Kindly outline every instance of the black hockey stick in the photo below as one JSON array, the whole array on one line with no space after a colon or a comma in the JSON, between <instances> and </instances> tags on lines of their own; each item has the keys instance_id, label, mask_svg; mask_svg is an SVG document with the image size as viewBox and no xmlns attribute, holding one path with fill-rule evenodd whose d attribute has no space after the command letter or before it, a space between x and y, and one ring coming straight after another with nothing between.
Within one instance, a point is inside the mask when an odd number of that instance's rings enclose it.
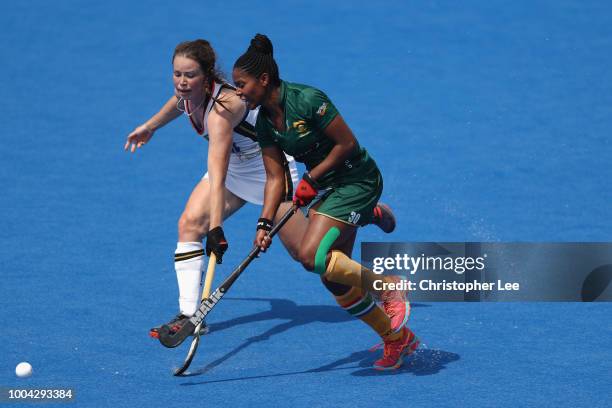
<instances>
[{"instance_id":1,"label":"black hockey stick","mask_svg":"<svg viewBox=\"0 0 612 408\"><path fill-rule=\"evenodd\" d=\"M235 281L252 261L261 251L260 247L255 247L243 261L208 298L204 299L195 314L183 325L179 331L172 333L168 325L163 325L159 331L159 342L166 347L173 348L179 346L188 337L193 334L196 328L204 319L227 292L231 287ZM293 205L283 216L268 234L271 238L278 232L297 210L297 206Z\"/></svg>"}]
</instances>

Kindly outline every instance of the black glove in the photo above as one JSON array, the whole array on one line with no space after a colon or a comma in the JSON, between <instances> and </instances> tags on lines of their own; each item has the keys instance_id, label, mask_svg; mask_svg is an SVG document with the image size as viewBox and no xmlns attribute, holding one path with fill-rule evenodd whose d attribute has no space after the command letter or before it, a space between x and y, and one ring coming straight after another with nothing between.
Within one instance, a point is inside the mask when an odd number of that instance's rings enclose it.
<instances>
[{"instance_id":1,"label":"black glove","mask_svg":"<svg viewBox=\"0 0 612 408\"><path fill-rule=\"evenodd\" d=\"M206 249L206 253L209 257L212 252L216 255L216 263L221 265L223 255L228 248L228 244L226 240L221 226L219 226L214 228L207 233Z\"/></svg>"}]
</instances>

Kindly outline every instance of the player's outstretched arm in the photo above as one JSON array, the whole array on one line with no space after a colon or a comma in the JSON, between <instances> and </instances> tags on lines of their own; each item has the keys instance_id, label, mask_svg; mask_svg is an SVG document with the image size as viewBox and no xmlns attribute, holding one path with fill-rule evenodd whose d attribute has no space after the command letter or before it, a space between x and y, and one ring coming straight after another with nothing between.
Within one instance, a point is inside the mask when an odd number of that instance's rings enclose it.
<instances>
[{"instance_id":1,"label":"player's outstretched arm","mask_svg":"<svg viewBox=\"0 0 612 408\"><path fill-rule=\"evenodd\" d=\"M141 147L151 139L156 130L164 126L181 115L181 111L177 110L177 104L178 100L176 96L172 96L159 111L143 124L134 129L128 136L123 150L129 150L133 153L136 149Z\"/></svg>"}]
</instances>

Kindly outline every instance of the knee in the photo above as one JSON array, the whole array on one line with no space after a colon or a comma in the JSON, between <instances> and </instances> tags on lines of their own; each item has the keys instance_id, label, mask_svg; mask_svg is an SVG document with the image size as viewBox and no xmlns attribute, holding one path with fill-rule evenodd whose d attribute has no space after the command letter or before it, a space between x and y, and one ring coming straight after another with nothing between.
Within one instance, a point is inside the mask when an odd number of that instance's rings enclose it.
<instances>
[{"instance_id":1,"label":"knee","mask_svg":"<svg viewBox=\"0 0 612 408\"><path fill-rule=\"evenodd\" d=\"M314 271L315 267L315 254L314 252L307 249L302 250L301 248L298 253L298 260L306 270L311 272Z\"/></svg>"},{"instance_id":2,"label":"knee","mask_svg":"<svg viewBox=\"0 0 612 408\"><path fill-rule=\"evenodd\" d=\"M189 212L185 211L181 216L178 223L178 227L179 233L196 232L200 234L204 234L208 227L208 218L205 216L197 216Z\"/></svg>"},{"instance_id":3,"label":"knee","mask_svg":"<svg viewBox=\"0 0 612 408\"><path fill-rule=\"evenodd\" d=\"M351 288L351 286L346 285L330 281L324 276L322 274L321 279L321 281L328 291L332 293L333 295L337 297L345 295Z\"/></svg>"},{"instance_id":4,"label":"knee","mask_svg":"<svg viewBox=\"0 0 612 408\"><path fill-rule=\"evenodd\" d=\"M309 271L313 271L321 275L325 274L326 265L329 257L329 253L340 234L338 227L331 227L320 241L308 240L300 246L298 257L304 268Z\"/></svg>"}]
</instances>

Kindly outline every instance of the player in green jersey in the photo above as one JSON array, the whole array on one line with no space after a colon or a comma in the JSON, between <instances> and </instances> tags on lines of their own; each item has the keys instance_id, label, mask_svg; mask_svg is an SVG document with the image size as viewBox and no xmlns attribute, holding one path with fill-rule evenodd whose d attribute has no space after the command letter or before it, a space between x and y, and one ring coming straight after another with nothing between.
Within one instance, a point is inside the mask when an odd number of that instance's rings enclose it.
<instances>
[{"instance_id":1,"label":"player in green jersey","mask_svg":"<svg viewBox=\"0 0 612 408\"><path fill-rule=\"evenodd\" d=\"M284 152L305 164L307 170L296 189L293 202L301 207L308 207L310 221L299 247L298 259L307 270L316 272L344 309L370 326L382 337L385 346L383 357L375 362L374 367L381 370L396 369L402 364L402 358L418 348L418 340L406 325L411 308L403 292L391 290L375 291L373 283L378 280L388 283L394 282L393 278L375 274L350 258L358 227L370 223L376 211L376 204L382 193L383 181L377 165L364 148L360 146L352 132L328 97L321 91L313 87L281 81L273 53L272 43L265 35L257 34L248 49L234 64L233 75L237 94L246 101L249 109L261 108L256 124L257 137L262 150L267 177L264 204L258 226L266 225L269 230L282 198L282 158ZM254 242L264 250L272 243L264 228L258 228ZM376 304L375 297L382 301L382 308Z\"/></svg>"}]
</instances>

